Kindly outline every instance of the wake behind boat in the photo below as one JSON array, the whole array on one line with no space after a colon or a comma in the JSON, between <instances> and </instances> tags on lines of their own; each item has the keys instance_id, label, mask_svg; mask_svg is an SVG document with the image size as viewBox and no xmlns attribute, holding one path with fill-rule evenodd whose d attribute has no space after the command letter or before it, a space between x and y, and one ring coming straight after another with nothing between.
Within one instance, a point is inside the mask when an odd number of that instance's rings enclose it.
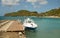
<instances>
[{"instance_id":1,"label":"wake behind boat","mask_svg":"<svg viewBox=\"0 0 60 38\"><path fill-rule=\"evenodd\" d=\"M28 18L24 20L23 24L25 28L25 29L34 30L37 28L37 25L32 19Z\"/></svg>"}]
</instances>

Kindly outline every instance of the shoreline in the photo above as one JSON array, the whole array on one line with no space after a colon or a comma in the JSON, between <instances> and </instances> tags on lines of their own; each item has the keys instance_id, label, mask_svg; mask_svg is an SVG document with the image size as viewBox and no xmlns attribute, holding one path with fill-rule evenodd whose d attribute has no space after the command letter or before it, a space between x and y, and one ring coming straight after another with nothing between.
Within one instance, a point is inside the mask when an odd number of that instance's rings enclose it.
<instances>
[{"instance_id":1,"label":"shoreline","mask_svg":"<svg viewBox=\"0 0 60 38\"><path fill-rule=\"evenodd\" d=\"M60 17L56 16L41 16L38 18L42 17L40 18L60 18Z\"/></svg>"},{"instance_id":2,"label":"shoreline","mask_svg":"<svg viewBox=\"0 0 60 38\"><path fill-rule=\"evenodd\" d=\"M5 17L25 17L23 18L28 17L33 17L44 18L60 18L59 16L0 16L0 17L4 18Z\"/></svg>"}]
</instances>

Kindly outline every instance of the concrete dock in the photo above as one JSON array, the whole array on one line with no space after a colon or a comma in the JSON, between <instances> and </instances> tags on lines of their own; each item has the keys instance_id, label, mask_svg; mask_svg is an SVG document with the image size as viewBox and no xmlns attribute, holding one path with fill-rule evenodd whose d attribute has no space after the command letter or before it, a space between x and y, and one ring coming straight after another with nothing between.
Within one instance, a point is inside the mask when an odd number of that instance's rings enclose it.
<instances>
[{"instance_id":1,"label":"concrete dock","mask_svg":"<svg viewBox=\"0 0 60 38\"><path fill-rule=\"evenodd\" d=\"M26 38L25 35L24 31L25 29L25 28L22 23L15 20L9 20L5 21L1 23L0 24L0 38Z\"/></svg>"}]
</instances>

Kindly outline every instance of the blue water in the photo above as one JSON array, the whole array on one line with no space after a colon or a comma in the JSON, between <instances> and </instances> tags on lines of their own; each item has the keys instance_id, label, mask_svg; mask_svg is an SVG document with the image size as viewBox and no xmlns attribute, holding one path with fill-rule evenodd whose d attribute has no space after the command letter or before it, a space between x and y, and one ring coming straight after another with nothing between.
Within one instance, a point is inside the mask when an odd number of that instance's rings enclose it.
<instances>
[{"instance_id":1,"label":"blue water","mask_svg":"<svg viewBox=\"0 0 60 38\"><path fill-rule=\"evenodd\" d=\"M32 19L33 19L38 26L38 29L37 27L36 32L30 31L26 31L26 37L29 38L60 38L60 18L44 18L32 17L28 17ZM20 16L22 17L4 17L0 16L0 20L15 20L19 19L23 22L25 18L25 17Z\"/></svg>"}]
</instances>

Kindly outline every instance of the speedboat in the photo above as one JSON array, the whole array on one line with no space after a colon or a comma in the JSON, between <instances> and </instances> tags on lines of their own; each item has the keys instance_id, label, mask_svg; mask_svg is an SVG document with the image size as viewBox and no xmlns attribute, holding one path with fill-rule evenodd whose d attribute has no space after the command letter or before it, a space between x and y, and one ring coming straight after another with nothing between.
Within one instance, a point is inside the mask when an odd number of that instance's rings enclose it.
<instances>
[{"instance_id":1,"label":"speedboat","mask_svg":"<svg viewBox=\"0 0 60 38\"><path fill-rule=\"evenodd\" d=\"M23 25L25 28L25 29L34 30L37 28L37 25L32 19L28 18L24 20Z\"/></svg>"}]
</instances>

